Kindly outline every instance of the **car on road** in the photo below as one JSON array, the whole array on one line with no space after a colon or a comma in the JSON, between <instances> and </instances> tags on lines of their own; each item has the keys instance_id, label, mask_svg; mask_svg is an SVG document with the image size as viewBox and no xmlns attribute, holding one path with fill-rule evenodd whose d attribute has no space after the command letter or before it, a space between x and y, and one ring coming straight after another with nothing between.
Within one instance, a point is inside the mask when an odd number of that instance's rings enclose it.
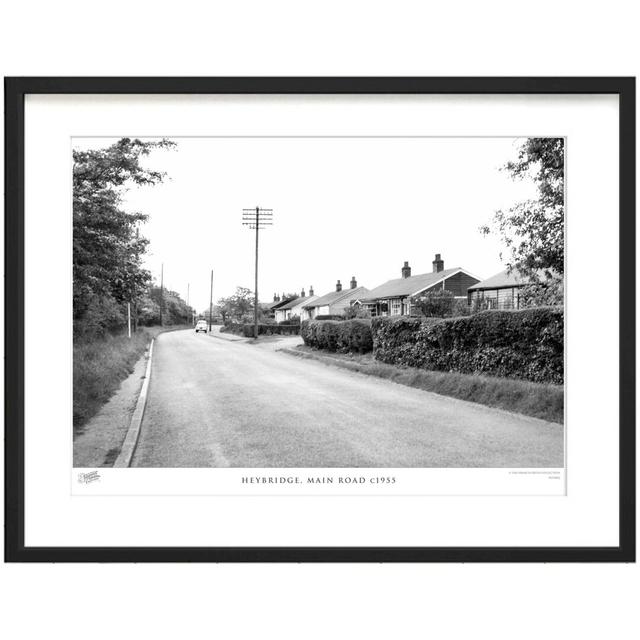
<instances>
[{"instance_id":1,"label":"car on road","mask_svg":"<svg viewBox=\"0 0 640 640\"><path fill-rule=\"evenodd\" d=\"M195 332L197 333L201 331L207 333L208 329L207 321L203 320L199 320L196 324L195 328Z\"/></svg>"}]
</instances>

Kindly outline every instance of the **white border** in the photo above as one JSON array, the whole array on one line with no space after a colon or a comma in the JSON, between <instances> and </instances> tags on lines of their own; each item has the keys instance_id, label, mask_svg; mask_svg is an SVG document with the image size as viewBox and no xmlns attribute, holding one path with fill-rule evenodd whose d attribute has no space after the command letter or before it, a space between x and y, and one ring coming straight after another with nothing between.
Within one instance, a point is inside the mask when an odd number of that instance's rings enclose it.
<instances>
[{"instance_id":1,"label":"white border","mask_svg":"<svg viewBox=\"0 0 640 640\"><path fill-rule=\"evenodd\" d=\"M609 266L618 264L617 98L605 96L329 96L106 96L28 96L26 100L26 231L25 460L26 545L365 545L546 546L614 545L618 544L617 353L601 348L603 334L615 345L618 333L617 288L610 285L616 268L599 269L598 256L605 256ZM64 393L48 382L70 376L70 340L66 301L70 299L70 235L60 222L69 208L68 144L70 135L157 135L158 131L171 135L533 135L566 135L571 149L568 199L571 210L581 214L568 220L568 298L567 359L570 483L567 498L448 497L256 498L186 497L74 498L69 495L68 470L71 466L63 431L70 422L70 389ZM606 291L609 303L605 318L591 309L594 291ZM41 307L51 310L48 332L38 331ZM39 286L45 261L50 281L58 285L44 290Z\"/></svg>"}]
</instances>

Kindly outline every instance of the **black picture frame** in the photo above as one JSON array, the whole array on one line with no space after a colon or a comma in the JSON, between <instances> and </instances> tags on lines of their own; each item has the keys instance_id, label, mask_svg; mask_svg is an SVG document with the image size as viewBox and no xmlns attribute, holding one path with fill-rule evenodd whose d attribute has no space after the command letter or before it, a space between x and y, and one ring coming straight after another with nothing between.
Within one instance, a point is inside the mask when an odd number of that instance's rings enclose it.
<instances>
[{"instance_id":1,"label":"black picture frame","mask_svg":"<svg viewBox=\"0 0 640 640\"><path fill-rule=\"evenodd\" d=\"M12 562L635 562L635 78L625 77L200 77L5 77L5 497L5 561ZM619 97L620 281L620 328L619 513L619 545L610 547L199 547L26 547L24 539L24 276L24 154L25 148L24 101L27 94L518 94L614 94Z\"/></svg>"}]
</instances>

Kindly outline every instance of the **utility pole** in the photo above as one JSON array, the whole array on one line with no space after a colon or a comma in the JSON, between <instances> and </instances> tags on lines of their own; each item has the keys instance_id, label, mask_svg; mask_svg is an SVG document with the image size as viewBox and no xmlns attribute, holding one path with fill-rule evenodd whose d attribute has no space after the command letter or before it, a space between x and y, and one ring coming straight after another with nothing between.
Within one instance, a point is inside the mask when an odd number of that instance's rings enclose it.
<instances>
[{"instance_id":1,"label":"utility pole","mask_svg":"<svg viewBox=\"0 0 640 640\"><path fill-rule=\"evenodd\" d=\"M190 290L190 283L188 283L187 288L187 295L186 299L187 307L188 311L190 308L189 302ZM192 313L191 316L193 315ZM191 319L192 321L192 318Z\"/></svg>"},{"instance_id":2,"label":"utility pole","mask_svg":"<svg viewBox=\"0 0 640 640\"><path fill-rule=\"evenodd\" d=\"M163 279L163 262L161 265L161 272L160 295L160 306L159 304L160 312L160 326L163 326L163 312L164 302Z\"/></svg>"},{"instance_id":3,"label":"utility pole","mask_svg":"<svg viewBox=\"0 0 640 640\"><path fill-rule=\"evenodd\" d=\"M209 325L209 333L211 332L212 322L212 317L213 295L213 270L211 270L211 275L210 294Z\"/></svg>"},{"instance_id":4,"label":"utility pole","mask_svg":"<svg viewBox=\"0 0 640 640\"><path fill-rule=\"evenodd\" d=\"M129 301L127 304L127 311L128 331L128 338L131 339L131 305Z\"/></svg>"},{"instance_id":5,"label":"utility pole","mask_svg":"<svg viewBox=\"0 0 640 640\"><path fill-rule=\"evenodd\" d=\"M273 210L256 207L253 209L243 209L243 225L255 230L255 273L254 296L254 339L258 338L259 329L258 322L258 266L259 244L259 230L267 227L273 225Z\"/></svg>"}]
</instances>

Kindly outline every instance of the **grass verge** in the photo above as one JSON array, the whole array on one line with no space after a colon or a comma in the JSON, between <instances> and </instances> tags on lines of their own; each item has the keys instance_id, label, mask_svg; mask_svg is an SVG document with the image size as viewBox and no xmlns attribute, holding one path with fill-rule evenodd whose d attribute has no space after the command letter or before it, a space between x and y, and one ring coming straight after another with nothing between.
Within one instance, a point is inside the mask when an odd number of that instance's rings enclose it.
<instances>
[{"instance_id":1,"label":"grass verge","mask_svg":"<svg viewBox=\"0 0 640 640\"><path fill-rule=\"evenodd\" d=\"M108 401L118 388L121 382L131 374L137 361L142 357L152 338L165 331L187 328L179 325L179 327L142 327L129 339L126 334L108 335L103 338L90 340L74 339L73 352L73 430L78 431Z\"/></svg>"},{"instance_id":2,"label":"grass verge","mask_svg":"<svg viewBox=\"0 0 640 640\"><path fill-rule=\"evenodd\" d=\"M322 352L304 346L279 350L299 357L317 360L349 370L390 380L397 383L435 393L510 411L557 423L564 424L564 389L562 385L544 384L512 379L466 374L432 371L386 364L376 361L371 353L362 355Z\"/></svg>"}]
</instances>

